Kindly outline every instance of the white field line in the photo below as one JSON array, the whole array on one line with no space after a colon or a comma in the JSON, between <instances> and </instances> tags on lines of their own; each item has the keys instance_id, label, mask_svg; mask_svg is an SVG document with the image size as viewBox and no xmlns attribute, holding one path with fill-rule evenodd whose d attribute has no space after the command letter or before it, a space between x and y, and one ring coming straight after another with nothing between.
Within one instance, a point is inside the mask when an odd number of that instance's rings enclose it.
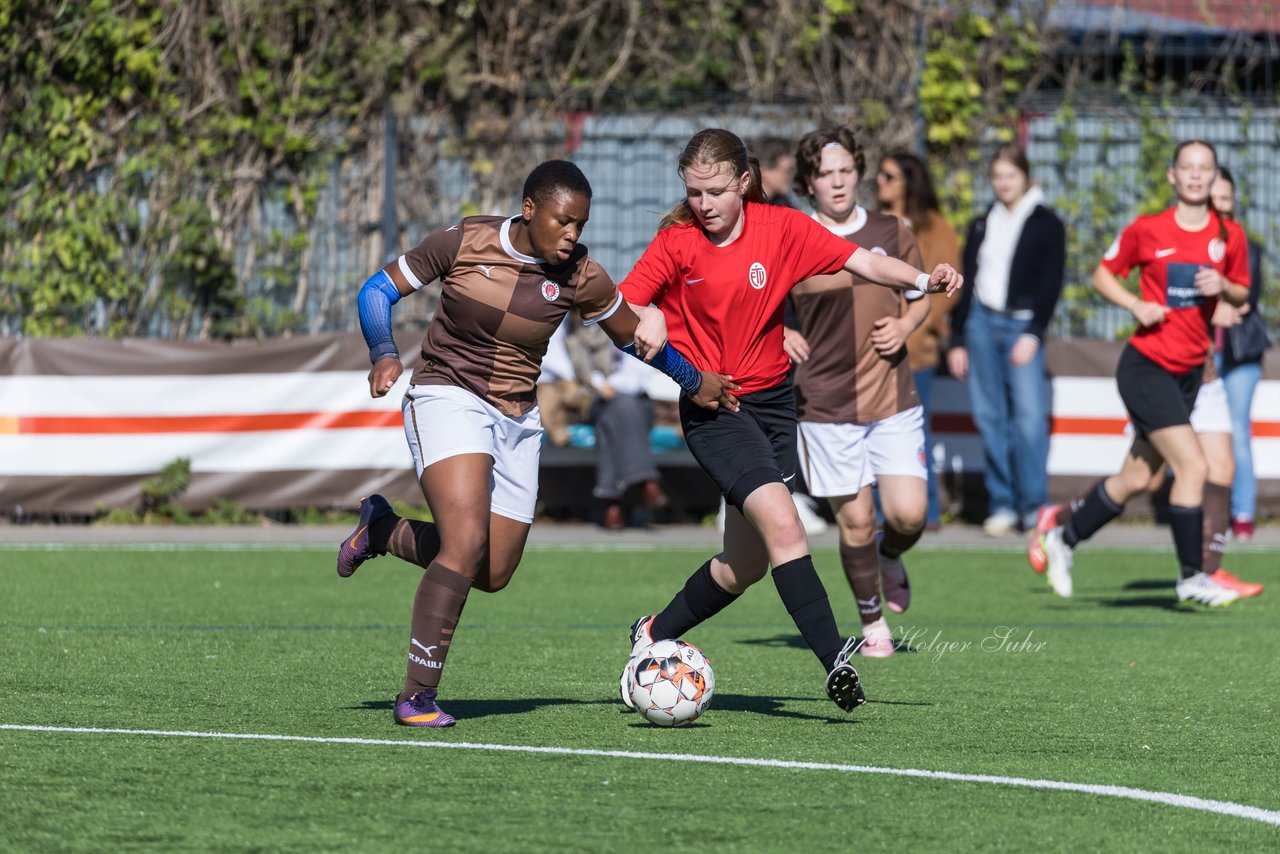
<instances>
[{"instance_id":1,"label":"white field line","mask_svg":"<svg viewBox=\"0 0 1280 854\"><path fill-rule=\"evenodd\" d=\"M355 745L455 749L565 756L577 756L771 768L790 770L852 773L1013 786L1042 790L1065 791L1150 802L1241 818L1280 827L1280 812L1237 803L1121 786L1089 784L1005 776L972 774L930 770L708 755L651 753L542 746L357 738L313 737L270 734L235 733L0 724L0 730L73 734L99 734Z\"/></svg>"}]
</instances>

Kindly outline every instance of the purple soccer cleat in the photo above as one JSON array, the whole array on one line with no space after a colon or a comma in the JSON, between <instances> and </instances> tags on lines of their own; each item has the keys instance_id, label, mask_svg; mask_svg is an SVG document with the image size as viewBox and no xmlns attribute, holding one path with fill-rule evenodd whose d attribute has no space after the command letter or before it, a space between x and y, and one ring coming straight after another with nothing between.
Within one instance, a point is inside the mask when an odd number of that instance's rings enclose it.
<instances>
[{"instance_id":1,"label":"purple soccer cleat","mask_svg":"<svg viewBox=\"0 0 1280 854\"><path fill-rule=\"evenodd\" d=\"M352 575L364 561L377 557L370 548L369 527L378 520L394 512L389 502L381 494L374 494L362 500L358 526L352 534L341 543L337 561L337 574L344 578Z\"/></svg>"},{"instance_id":2,"label":"purple soccer cleat","mask_svg":"<svg viewBox=\"0 0 1280 854\"><path fill-rule=\"evenodd\" d=\"M445 727L454 725L456 721L454 717L441 709L436 702L436 690L427 688L408 698L397 701L394 711L396 724L418 727Z\"/></svg>"}]
</instances>

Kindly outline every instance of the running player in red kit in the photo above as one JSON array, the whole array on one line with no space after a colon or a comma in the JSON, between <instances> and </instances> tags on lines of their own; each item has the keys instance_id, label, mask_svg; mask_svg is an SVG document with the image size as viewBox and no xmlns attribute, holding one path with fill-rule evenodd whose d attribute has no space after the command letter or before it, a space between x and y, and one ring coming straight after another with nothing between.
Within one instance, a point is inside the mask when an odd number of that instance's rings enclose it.
<instances>
[{"instance_id":1,"label":"running player in red kit","mask_svg":"<svg viewBox=\"0 0 1280 854\"><path fill-rule=\"evenodd\" d=\"M697 368L727 375L737 386L738 406L704 412L681 398L681 421L691 452L726 497L728 507L722 552L700 566L662 612L636 620L630 635L633 656L655 639L677 638L728 606L769 568L778 593L804 639L825 669L827 695L847 712L866 702L857 674L848 659L855 642L840 636L825 590L815 570L806 537L789 491L796 471L797 411L783 340L783 302L794 284L816 275L846 269L863 279L907 290L955 292L963 278L947 264L926 274L895 258L876 255L831 232L801 212L768 204L760 185L758 165L737 136L719 128L695 133L677 162L687 194L661 221L658 233L620 289L630 303L646 307L635 338L640 348L654 348L670 340ZM625 669L621 687L623 702L630 705Z\"/></svg>"},{"instance_id":2,"label":"running player in red kit","mask_svg":"<svg viewBox=\"0 0 1280 854\"><path fill-rule=\"evenodd\" d=\"M548 161L535 168L525 181L521 213L513 217L473 216L433 233L373 276L362 286L358 299L360 324L370 351L369 388L374 398L387 394L403 370L391 332L391 305L438 278L443 282L440 303L422 341L420 361L402 403L406 438L433 523L399 518L380 494L363 500L358 528L339 547L337 575L348 578L367 560L388 552L425 570L414 600L405 686L393 705L396 724L419 727L451 726L456 720L436 703L445 660L471 589L495 592L507 586L520 561L535 510L542 427L534 389L548 341L568 311L578 311L586 324L599 324L617 346L633 354L637 318L607 274L578 242L590 213L591 187L578 167L568 161ZM669 346L646 351L652 364L677 380L694 406L736 405L722 377L697 371Z\"/></svg>"},{"instance_id":3,"label":"running player in red kit","mask_svg":"<svg viewBox=\"0 0 1280 854\"><path fill-rule=\"evenodd\" d=\"M1136 437L1119 472L1096 485L1064 526L1054 527L1042 536L1048 581L1059 596L1071 597L1073 549L1117 516L1132 496L1148 491L1167 462L1175 475L1169 498L1170 526L1180 570L1176 588L1178 601L1214 606L1227 605L1240 595L1202 573L1203 527L1202 497L1208 467L1190 421L1210 347L1209 324L1220 297L1236 307L1247 301L1249 277L1246 238L1241 227L1212 208L1209 191L1218 171L1216 151L1207 141L1191 140L1178 144L1167 176L1178 198L1174 208L1139 218L1121 232L1094 273L1094 287L1105 299L1132 312L1139 326L1121 355L1116 372L1118 391L1129 414ZM1134 297L1119 280L1136 267L1140 269L1140 295Z\"/></svg>"}]
</instances>

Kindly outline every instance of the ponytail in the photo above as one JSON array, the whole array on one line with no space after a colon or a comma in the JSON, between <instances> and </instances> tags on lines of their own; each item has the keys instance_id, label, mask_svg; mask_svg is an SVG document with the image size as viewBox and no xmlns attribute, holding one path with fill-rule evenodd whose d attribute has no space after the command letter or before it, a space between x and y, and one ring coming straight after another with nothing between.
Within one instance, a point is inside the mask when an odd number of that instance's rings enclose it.
<instances>
[{"instance_id":1,"label":"ponytail","mask_svg":"<svg viewBox=\"0 0 1280 854\"><path fill-rule=\"evenodd\" d=\"M762 203L768 203L768 197L763 188L760 163L757 157L753 155L747 155L747 161L750 177L745 197L746 201Z\"/></svg>"}]
</instances>

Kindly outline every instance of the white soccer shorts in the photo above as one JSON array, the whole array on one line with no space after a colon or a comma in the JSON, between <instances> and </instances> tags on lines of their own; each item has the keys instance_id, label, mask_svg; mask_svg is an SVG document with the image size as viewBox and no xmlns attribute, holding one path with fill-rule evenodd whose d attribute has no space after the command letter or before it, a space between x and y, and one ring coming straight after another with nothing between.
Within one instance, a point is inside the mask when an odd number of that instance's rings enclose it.
<instances>
[{"instance_id":1,"label":"white soccer shorts","mask_svg":"<svg viewBox=\"0 0 1280 854\"><path fill-rule=\"evenodd\" d=\"M904 475L927 479L923 410L921 406L915 406L887 418L864 425L841 423L820 423L803 421L799 422L800 456L810 494L816 497L831 497L856 494L859 490L876 482L878 475Z\"/></svg>"},{"instance_id":2,"label":"white soccer shorts","mask_svg":"<svg viewBox=\"0 0 1280 854\"><path fill-rule=\"evenodd\" d=\"M406 437L419 479L426 467L449 457L472 453L483 453L492 456L493 466L490 482L491 512L526 523L533 521L537 496L540 450L543 431L537 406L520 418L507 417L486 401L469 391L458 387L441 385L418 386L410 385L402 402Z\"/></svg>"},{"instance_id":3,"label":"white soccer shorts","mask_svg":"<svg viewBox=\"0 0 1280 854\"><path fill-rule=\"evenodd\" d=\"M1190 424L1196 433L1223 433L1230 434L1232 430L1229 407L1224 382L1220 377L1202 385L1198 391L1194 407L1190 417Z\"/></svg>"}]
</instances>

